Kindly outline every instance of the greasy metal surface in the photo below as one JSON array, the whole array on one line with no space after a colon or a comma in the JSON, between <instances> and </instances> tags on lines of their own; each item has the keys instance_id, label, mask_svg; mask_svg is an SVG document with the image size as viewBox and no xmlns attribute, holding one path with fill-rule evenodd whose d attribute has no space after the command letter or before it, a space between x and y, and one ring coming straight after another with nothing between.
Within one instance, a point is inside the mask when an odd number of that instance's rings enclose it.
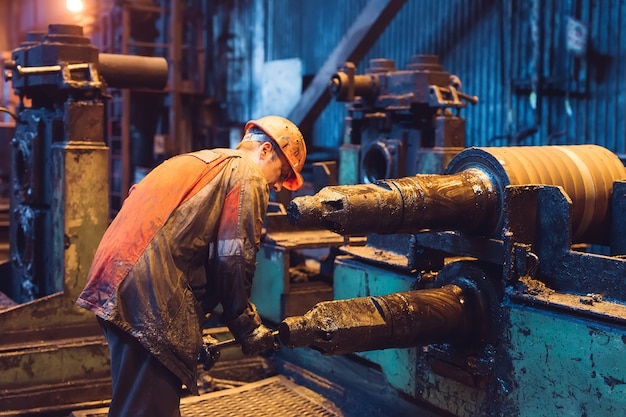
<instances>
[{"instance_id":1,"label":"greasy metal surface","mask_svg":"<svg viewBox=\"0 0 626 417\"><path fill-rule=\"evenodd\" d=\"M385 376L393 387L413 398L422 398L442 409L465 416L489 415L504 416L508 414L489 414L486 410L488 405L494 410L498 410L498 397L500 393L497 378L491 378L496 357L493 350L480 345L473 347L457 344L455 349L446 344L441 344L409 349L388 349L357 353L360 356L380 365ZM378 268L346 256L338 259L336 268L335 281L338 297L353 299L368 293L385 294L396 292L416 285L414 276L389 269ZM478 282L484 274L470 264L454 262L449 265L441 278L445 281L468 275ZM474 318L470 320L476 324L494 325L494 317L487 319ZM491 300L498 304L499 300L495 297ZM458 269L455 264L463 264ZM486 298L494 297L491 293ZM492 395L484 395L487 391Z\"/></svg>"},{"instance_id":2,"label":"greasy metal surface","mask_svg":"<svg viewBox=\"0 0 626 417\"><path fill-rule=\"evenodd\" d=\"M365 269L363 264L352 257L343 255L338 257L335 263L333 278L336 300L349 299L366 296L370 294L385 295L397 292L404 292L415 289L415 277L409 273L400 274L386 267L373 266L369 265ZM413 348L388 349L355 353L360 357L379 365L390 385L401 392L412 396L416 389L415 364L417 353L423 347L411 347Z\"/></svg>"},{"instance_id":3,"label":"greasy metal surface","mask_svg":"<svg viewBox=\"0 0 626 417\"><path fill-rule=\"evenodd\" d=\"M321 302L302 316L288 317L279 324L279 333L282 343L290 347L308 346L325 354L341 354L389 348L406 347L436 343L465 341L480 334L479 328L484 320L486 315L477 302L470 286L463 288L456 285L446 285L440 288L400 292L382 296L376 296Z\"/></svg>"},{"instance_id":4,"label":"greasy metal surface","mask_svg":"<svg viewBox=\"0 0 626 417\"><path fill-rule=\"evenodd\" d=\"M313 391L294 383L282 375L244 385L240 387L182 399L180 409L182 417L278 417L323 417L344 416L345 414L331 402ZM107 409L102 409L72 412L72 417L107 417Z\"/></svg>"},{"instance_id":5,"label":"greasy metal surface","mask_svg":"<svg viewBox=\"0 0 626 417\"><path fill-rule=\"evenodd\" d=\"M504 219L503 206L505 187L509 185L538 184L562 186L572 201L573 241L597 243L608 235L610 199L613 182L626 178L626 170L617 156L604 148L592 144L554 147L470 148L460 153L450 162L445 175L430 175L424 174L392 180L382 180L375 183L325 187L313 196L295 197L286 209L291 222L304 228L322 227L344 234L385 233L414 233L426 228L437 230L457 230L477 234L500 235Z\"/></svg>"},{"instance_id":6,"label":"greasy metal surface","mask_svg":"<svg viewBox=\"0 0 626 417\"><path fill-rule=\"evenodd\" d=\"M354 245L364 244L365 238L362 236L358 236L347 238L338 234L325 230L317 230L313 231L297 230L295 227L293 230L284 232L270 232L265 235L264 242L270 244L282 246L290 250L321 248L336 247L346 243Z\"/></svg>"},{"instance_id":7,"label":"greasy metal surface","mask_svg":"<svg viewBox=\"0 0 626 417\"><path fill-rule=\"evenodd\" d=\"M626 288L623 284L626 273L626 261L623 256L607 256L602 254L577 250L572 247L569 200L560 188L537 186L510 187L507 200L507 228L512 231L511 239L518 242L515 246L528 245L537 261L536 270L531 275L539 279L553 290L579 294L598 293L622 302L626 302ZM511 280L530 274L523 269L524 260L510 253L504 262L514 268L516 273L506 278ZM622 182L618 182L621 190L614 198L619 199L626 198ZM622 219L625 213L616 212L613 219ZM605 233L605 238L609 238L609 233Z\"/></svg>"},{"instance_id":8,"label":"greasy metal surface","mask_svg":"<svg viewBox=\"0 0 626 417\"><path fill-rule=\"evenodd\" d=\"M579 313L596 319L600 321L620 323L626 320L626 305L606 300L602 294L596 293L589 293L582 295L569 294L558 292L546 286L543 282L526 277L522 277L516 285L508 288L506 293L514 300L526 304L556 310L562 310L570 313Z\"/></svg>"},{"instance_id":9,"label":"greasy metal surface","mask_svg":"<svg viewBox=\"0 0 626 417\"><path fill-rule=\"evenodd\" d=\"M369 245L357 246L347 245L340 248L341 252L347 254L356 256L363 259L370 259L374 265L389 267L411 271L415 269L415 265L411 263L407 256L407 252L399 253L392 251L382 249Z\"/></svg>"},{"instance_id":10,"label":"greasy metal surface","mask_svg":"<svg viewBox=\"0 0 626 417\"><path fill-rule=\"evenodd\" d=\"M342 186L327 186L312 196L295 197L287 208L288 219L300 227L324 227L341 234L390 233L416 232L424 228L446 228L450 225L472 231L483 228L486 221L491 221L495 213L496 196L489 177L480 171L473 170L453 175L420 175L390 180L382 180L372 184L361 184Z\"/></svg>"}]
</instances>

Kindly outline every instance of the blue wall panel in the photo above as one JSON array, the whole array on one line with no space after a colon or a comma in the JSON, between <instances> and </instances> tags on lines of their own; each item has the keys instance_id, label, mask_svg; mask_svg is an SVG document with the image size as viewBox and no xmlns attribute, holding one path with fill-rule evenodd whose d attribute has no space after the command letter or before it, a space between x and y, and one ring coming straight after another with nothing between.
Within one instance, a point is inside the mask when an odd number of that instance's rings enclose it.
<instances>
[{"instance_id":1,"label":"blue wall panel","mask_svg":"<svg viewBox=\"0 0 626 417\"><path fill-rule=\"evenodd\" d=\"M461 77L464 92L479 96L479 104L466 108L462 114L467 119L466 145L484 146L593 143L603 145L618 153L625 153L626 120L624 116L626 103L626 30L621 28L626 19L626 2L618 0L500 0L440 0L432 2L409 0L357 67L362 74L371 58L385 58L395 60L397 68L404 69L412 54L438 54L444 69ZM327 1L267 0L266 60L300 57L306 75L314 76L335 46L366 4L366 0ZM315 146L335 148L342 140L341 132L345 110L343 104L331 102L316 123L312 139ZM588 51L584 57L576 57L566 49L567 18L571 16L586 25L588 33ZM536 107L531 106L532 92L536 97ZM520 133L533 131L537 133L526 136Z\"/></svg>"}]
</instances>

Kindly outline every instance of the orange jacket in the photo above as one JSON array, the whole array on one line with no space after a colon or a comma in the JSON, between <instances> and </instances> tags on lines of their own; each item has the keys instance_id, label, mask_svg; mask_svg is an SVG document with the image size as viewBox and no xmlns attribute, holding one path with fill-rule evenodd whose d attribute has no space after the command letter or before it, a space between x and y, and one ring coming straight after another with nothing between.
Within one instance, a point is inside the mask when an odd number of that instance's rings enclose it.
<instances>
[{"instance_id":1,"label":"orange jacket","mask_svg":"<svg viewBox=\"0 0 626 417\"><path fill-rule=\"evenodd\" d=\"M86 286L76 303L125 330L136 338L195 394L197 361L201 342L201 327L206 316L221 302L223 309L222 320L226 323L255 327L261 321L249 299L262 227L269 199L269 187L259 167L241 152L228 149L215 149L196 152L173 157L157 167L132 188L121 209L103 236L88 275Z\"/></svg>"}]
</instances>

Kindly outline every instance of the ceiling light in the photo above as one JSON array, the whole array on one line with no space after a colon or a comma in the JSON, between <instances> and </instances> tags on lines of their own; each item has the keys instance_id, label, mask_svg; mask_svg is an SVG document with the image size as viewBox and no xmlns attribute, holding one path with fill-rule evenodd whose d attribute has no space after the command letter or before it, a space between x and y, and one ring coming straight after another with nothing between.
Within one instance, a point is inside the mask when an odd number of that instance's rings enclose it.
<instances>
[{"instance_id":1,"label":"ceiling light","mask_svg":"<svg viewBox=\"0 0 626 417\"><path fill-rule=\"evenodd\" d=\"M82 0L66 0L66 8L70 11L75 13L78 12L82 11L84 7Z\"/></svg>"}]
</instances>

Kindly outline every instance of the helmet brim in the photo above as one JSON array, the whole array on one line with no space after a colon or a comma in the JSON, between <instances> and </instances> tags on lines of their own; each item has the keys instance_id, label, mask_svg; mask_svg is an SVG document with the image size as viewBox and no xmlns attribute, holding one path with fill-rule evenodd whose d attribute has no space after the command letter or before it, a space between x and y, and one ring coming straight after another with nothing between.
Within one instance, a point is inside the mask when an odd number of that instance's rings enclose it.
<instances>
[{"instance_id":1,"label":"helmet brim","mask_svg":"<svg viewBox=\"0 0 626 417\"><path fill-rule=\"evenodd\" d=\"M290 166L294 175L294 176L287 180L282 183L283 187L290 191L295 191L299 189L300 189L304 182L303 178L300 173L297 172Z\"/></svg>"}]
</instances>

